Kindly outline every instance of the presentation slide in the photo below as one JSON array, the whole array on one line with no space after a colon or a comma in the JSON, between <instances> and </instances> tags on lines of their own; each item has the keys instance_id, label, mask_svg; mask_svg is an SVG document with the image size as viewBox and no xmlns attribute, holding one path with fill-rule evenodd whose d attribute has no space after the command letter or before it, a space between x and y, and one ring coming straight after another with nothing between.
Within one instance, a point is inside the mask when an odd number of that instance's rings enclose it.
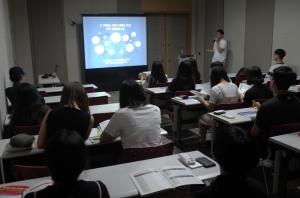
<instances>
[{"instance_id":1,"label":"presentation slide","mask_svg":"<svg viewBox=\"0 0 300 198\"><path fill-rule=\"evenodd\" d=\"M105 68L116 67L139 66L147 65L147 41L146 18L145 16L83 16L83 29L84 41L85 63L85 69Z\"/></svg>"}]
</instances>

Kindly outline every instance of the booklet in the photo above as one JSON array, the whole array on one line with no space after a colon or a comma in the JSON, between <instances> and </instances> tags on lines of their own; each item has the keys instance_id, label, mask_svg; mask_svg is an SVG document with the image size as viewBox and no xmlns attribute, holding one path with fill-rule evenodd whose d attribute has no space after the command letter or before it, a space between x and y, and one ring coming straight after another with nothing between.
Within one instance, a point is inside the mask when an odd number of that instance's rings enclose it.
<instances>
[{"instance_id":1,"label":"booklet","mask_svg":"<svg viewBox=\"0 0 300 198\"><path fill-rule=\"evenodd\" d=\"M197 96L202 96L204 98L210 95L210 88L209 84L205 84L207 85L202 85L202 90L201 88L200 92L192 90L193 91L189 91L192 93Z\"/></svg>"},{"instance_id":2,"label":"booklet","mask_svg":"<svg viewBox=\"0 0 300 198\"><path fill-rule=\"evenodd\" d=\"M133 173L129 175L139 192L140 196L148 196L160 192L171 190L175 190L186 193L193 192L200 189L204 183L199 179L190 171L186 167L182 166L167 166L161 168L155 169L157 168L152 168L139 172Z\"/></svg>"},{"instance_id":3,"label":"booklet","mask_svg":"<svg viewBox=\"0 0 300 198\"><path fill-rule=\"evenodd\" d=\"M15 185L8 185L6 186L0 187L0 198L7 198L5 197L14 198L20 198L22 197L22 193L27 189L30 187L29 186Z\"/></svg>"},{"instance_id":4,"label":"booklet","mask_svg":"<svg viewBox=\"0 0 300 198\"><path fill-rule=\"evenodd\" d=\"M239 86L238 91L242 94L243 94L244 97L245 92L248 90L253 87L253 85L249 85L245 83L240 83Z\"/></svg>"},{"instance_id":5,"label":"booklet","mask_svg":"<svg viewBox=\"0 0 300 198\"><path fill-rule=\"evenodd\" d=\"M53 181L51 180L47 180L40 182L24 191L23 190L22 197L25 197L26 194L37 191L41 190L53 184Z\"/></svg>"},{"instance_id":6,"label":"booklet","mask_svg":"<svg viewBox=\"0 0 300 198\"><path fill-rule=\"evenodd\" d=\"M95 140L100 139L101 133L103 132L110 120L106 120L100 123L99 124L97 127L98 128L93 128L89 136L90 141L91 140Z\"/></svg>"}]
</instances>

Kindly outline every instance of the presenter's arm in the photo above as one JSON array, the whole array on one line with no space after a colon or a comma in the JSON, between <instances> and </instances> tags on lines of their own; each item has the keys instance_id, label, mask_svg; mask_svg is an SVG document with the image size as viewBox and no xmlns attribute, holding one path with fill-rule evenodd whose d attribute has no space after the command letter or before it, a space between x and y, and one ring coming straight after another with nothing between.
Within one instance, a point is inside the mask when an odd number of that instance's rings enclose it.
<instances>
[{"instance_id":1,"label":"presenter's arm","mask_svg":"<svg viewBox=\"0 0 300 198\"><path fill-rule=\"evenodd\" d=\"M222 52L224 49L220 47L220 42L218 41L216 41L216 45L218 49L219 52Z\"/></svg>"},{"instance_id":2,"label":"presenter's arm","mask_svg":"<svg viewBox=\"0 0 300 198\"><path fill-rule=\"evenodd\" d=\"M213 53L215 51L208 49L206 49L205 52L209 53Z\"/></svg>"},{"instance_id":3,"label":"presenter's arm","mask_svg":"<svg viewBox=\"0 0 300 198\"><path fill-rule=\"evenodd\" d=\"M94 122L94 118L91 114L90 122L89 126L86 132L86 134L84 140L87 140L88 139L92 129Z\"/></svg>"},{"instance_id":4,"label":"presenter's arm","mask_svg":"<svg viewBox=\"0 0 300 198\"><path fill-rule=\"evenodd\" d=\"M107 132L103 131L101 134L100 138L100 142L103 143L111 142L112 141L120 135L118 132L118 135L115 137L114 137L108 134Z\"/></svg>"},{"instance_id":5,"label":"presenter's arm","mask_svg":"<svg viewBox=\"0 0 300 198\"><path fill-rule=\"evenodd\" d=\"M197 98L199 102L201 102L210 112L214 111L215 105L216 104L210 103L208 103L208 102L204 100L202 96L198 96L198 98Z\"/></svg>"},{"instance_id":6,"label":"presenter's arm","mask_svg":"<svg viewBox=\"0 0 300 198\"><path fill-rule=\"evenodd\" d=\"M51 111L50 109L46 114L42 122L41 129L40 127L37 143L37 148L40 149L44 149L46 144L47 138L47 120L48 116Z\"/></svg>"}]
</instances>

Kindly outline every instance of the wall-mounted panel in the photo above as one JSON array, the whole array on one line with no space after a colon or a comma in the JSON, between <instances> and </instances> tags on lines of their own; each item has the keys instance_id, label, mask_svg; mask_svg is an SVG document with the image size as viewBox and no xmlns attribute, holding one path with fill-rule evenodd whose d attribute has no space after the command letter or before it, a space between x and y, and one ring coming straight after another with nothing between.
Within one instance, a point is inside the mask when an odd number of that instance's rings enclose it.
<instances>
[{"instance_id":1,"label":"wall-mounted panel","mask_svg":"<svg viewBox=\"0 0 300 198\"><path fill-rule=\"evenodd\" d=\"M267 71L270 67L271 64L272 50L273 24L274 24L274 0L263 0L265 1L257 0L247 0L246 21L246 26L245 49L245 53L244 66L246 67L259 66L263 71Z\"/></svg>"},{"instance_id":2,"label":"wall-mounted panel","mask_svg":"<svg viewBox=\"0 0 300 198\"><path fill-rule=\"evenodd\" d=\"M300 29L299 22L300 14L299 10L300 6L300 1L296 0L282 1L284 0L275 0L274 19L274 27L273 42L272 51L277 50L275 49L281 48L286 51L286 56L283 61L290 66L291 66L294 71L300 76L299 48L300 44L299 36L300 34Z\"/></svg>"},{"instance_id":3,"label":"wall-mounted panel","mask_svg":"<svg viewBox=\"0 0 300 198\"><path fill-rule=\"evenodd\" d=\"M225 64L226 71L230 73L233 72L237 72L244 64L244 59L245 31L246 9L246 0L238 0L240 1L232 0L225 0L224 3L224 39L227 40L227 55L226 59Z\"/></svg>"},{"instance_id":4,"label":"wall-mounted panel","mask_svg":"<svg viewBox=\"0 0 300 198\"><path fill-rule=\"evenodd\" d=\"M121 0L117 0L117 12L120 13L124 13L137 14L141 14L142 12L142 0L125 0L127 1Z\"/></svg>"},{"instance_id":5,"label":"wall-mounted panel","mask_svg":"<svg viewBox=\"0 0 300 198\"><path fill-rule=\"evenodd\" d=\"M205 27L204 26L205 31L204 38L205 38L204 45L204 49L212 49L213 47L213 41L215 37L217 29L223 29L224 27L224 1L222 0L211 0L207 1L207 0L205 2L205 23L204 21ZM213 53L205 53L204 58L205 58L204 65L204 72L202 76L203 76L204 82L209 82L210 66L212 62Z\"/></svg>"}]
</instances>

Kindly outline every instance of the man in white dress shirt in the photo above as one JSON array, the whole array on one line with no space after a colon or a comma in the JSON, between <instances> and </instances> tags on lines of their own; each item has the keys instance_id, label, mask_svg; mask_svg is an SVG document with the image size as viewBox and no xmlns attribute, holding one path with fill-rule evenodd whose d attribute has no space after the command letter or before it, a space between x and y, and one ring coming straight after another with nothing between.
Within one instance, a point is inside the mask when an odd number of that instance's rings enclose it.
<instances>
[{"instance_id":1,"label":"man in white dress shirt","mask_svg":"<svg viewBox=\"0 0 300 198\"><path fill-rule=\"evenodd\" d=\"M214 62L218 61L223 63L224 64L226 59L227 49L227 41L223 39L224 33L225 32L221 29L219 29L218 31L217 29L216 38L214 40L214 45L212 50L209 49L205 50L205 52L210 53L214 53L214 55L212 61L213 62Z\"/></svg>"}]
</instances>

